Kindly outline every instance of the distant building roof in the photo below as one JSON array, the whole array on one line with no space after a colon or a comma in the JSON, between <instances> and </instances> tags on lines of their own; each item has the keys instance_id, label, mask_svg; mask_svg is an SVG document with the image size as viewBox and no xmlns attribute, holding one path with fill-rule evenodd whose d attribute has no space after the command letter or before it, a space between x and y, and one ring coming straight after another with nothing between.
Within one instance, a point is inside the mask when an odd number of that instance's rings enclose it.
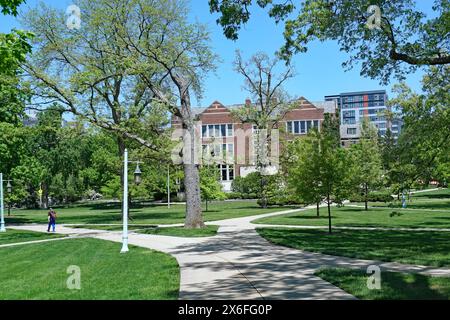
<instances>
[{"instance_id":1,"label":"distant building roof","mask_svg":"<svg viewBox=\"0 0 450 320\"><path fill-rule=\"evenodd\" d=\"M303 97L294 101L305 101L306 103L310 103L314 106L320 109L324 109L324 113L336 113L337 105L336 101L328 101L310 102L304 98ZM209 106L207 107L196 107L192 108L192 111L195 117L201 114L211 106L215 104L220 104L220 102L216 101ZM224 105L224 107L230 110L241 108L245 106L244 102L243 104L238 104Z\"/></svg>"}]
</instances>

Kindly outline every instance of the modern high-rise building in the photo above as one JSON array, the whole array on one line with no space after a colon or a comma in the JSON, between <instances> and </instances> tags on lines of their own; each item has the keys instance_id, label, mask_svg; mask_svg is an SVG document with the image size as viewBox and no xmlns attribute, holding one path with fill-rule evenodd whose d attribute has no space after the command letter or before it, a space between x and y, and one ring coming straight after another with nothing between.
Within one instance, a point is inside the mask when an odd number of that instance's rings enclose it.
<instances>
[{"instance_id":1,"label":"modern high-rise building","mask_svg":"<svg viewBox=\"0 0 450 320\"><path fill-rule=\"evenodd\" d=\"M361 135L361 124L363 119L366 118L375 125L378 129L380 136L385 136L387 128L391 126L390 125L384 113L388 109L387 104L387 95L385 90L378 90L374 91L350 92L337 95L324 96L326 101L335 101L340 112L341 132L342 145L345 146L349 145L358 141Z\"/></svg>"}]
</instances>

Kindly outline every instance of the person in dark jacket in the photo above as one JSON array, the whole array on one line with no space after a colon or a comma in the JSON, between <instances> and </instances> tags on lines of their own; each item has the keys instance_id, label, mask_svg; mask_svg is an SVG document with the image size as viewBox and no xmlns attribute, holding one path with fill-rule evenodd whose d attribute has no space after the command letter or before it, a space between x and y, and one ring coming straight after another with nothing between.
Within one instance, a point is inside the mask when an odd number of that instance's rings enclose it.
<instances>
[{"instance_id":1,"label":"person in dark jacket","mask_svg":"<svg viewBox=\"0 0 450 320\"><path fill-rule=\"evenodd\" d=\"M56 222L57 215L55 211L51 208L50 207L50 211L48 213L48 219L49 225L48 223L48 228L47 232L50 232L50 227L52 227L52 231L55 232Z\"/></svg>"}]
</instances>

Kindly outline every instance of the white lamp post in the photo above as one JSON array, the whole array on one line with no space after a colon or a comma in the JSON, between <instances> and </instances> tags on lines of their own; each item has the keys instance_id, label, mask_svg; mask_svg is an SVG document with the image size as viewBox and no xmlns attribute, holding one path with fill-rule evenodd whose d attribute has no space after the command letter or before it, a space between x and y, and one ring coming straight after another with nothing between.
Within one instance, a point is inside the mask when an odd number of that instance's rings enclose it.
<instances>
[{"instance_id":1,"label":"white lamp post","mask_svg":"<svg viewBox=\"0 0 450 320\"><path fill-rule=\"evenodd\" d=\"M129 251L128 246L128 151L129 150L125 149L124 154L124 169L123 178L124 182L123 201L123 225L122 246L121 253L125 253Z\"/></svg>"},{"instance_id":2,"label":"white lamp post","mask_svg":"<svg viewBox=\"0 0 450 320\"><path fill-rule=\"evenodd\" d=\"M142 182L141 177L142 173L139 166L141 162L137 161L128 161L128 151L129 150L125 149L124 154L124 186L123 191L124 189L123 196L123 225L122 246L121 253L126 253L129 251L128 244L128 163L137 163L136 169L134 173L135 184L138 185Z\"/></svg>"}]
</instances>

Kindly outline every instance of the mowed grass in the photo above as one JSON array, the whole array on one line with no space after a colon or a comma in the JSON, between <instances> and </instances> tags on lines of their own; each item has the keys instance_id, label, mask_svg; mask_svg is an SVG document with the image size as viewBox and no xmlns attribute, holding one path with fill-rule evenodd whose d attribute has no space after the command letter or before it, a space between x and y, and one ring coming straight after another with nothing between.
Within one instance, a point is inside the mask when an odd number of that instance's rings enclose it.
<instances>
[{"instance_id":1,"label":"mowed grass","mask_svg":"<svg viewBox=\"0 0 450 320\"><path fill-rule=\"evenodd\" d=\"M99 204L90 204L54 209L58 214L57 224L120 224L122 219L120 203L103 203ZM129 224L148 224L150 225L183 223L185 218L185 205L173 205L169 210L166 206L149 204L145 206L134 204L130 212L132 220ZM277 207L265 209L259 207L255 201L225 201L210 203L208 212L204 212L204 221L211 221L255 215L290 209ZM47 223L47 210L14 210L11 217L6 219L6 223L22 224L25 223Z\"/></svg>"},{"instance_id":2,"label":"mowed grass","mask_svg":"<svg viewBox=\"0 0 450 320\"><path fill-rule=\"evenodd\" d=\"M332 225L337 226L368 227L399 228L397 227L416 228L450 228L450 209L448 212L438 211L434 212L430 211L401 209L379 208L371 208L367 211L360 207L345 206L340 208L336 207L331 207ZM328 226L328 218L326 208L321 208L321 216L317 218L315 209L310 209L294 213L273 217L259 219L252 222L258 224L287 225L322 226Z\"/></svg>"},{"instance_id":3,"label":"mowed grass","mask_svg":"<svg viewBox=\"0 0 450 320\"><path fill-rule=\"evenodd\" d=\"M135 226L131 225L133 226L129 226L129 230L138 233L142 234L161 235L179 237L208 237L213 236L217 234L218 226L207 226L201 229L186 229L183 227L165 227L159 228L156 226ZM124 228L121 226L106 226L84 225L72 226L72 228L77 228L98 230L115 231L120 231Z\"/></svg>"},{"instance_id":4,"label":"mowed grass","mask_svg":"<svg viewBox=\"0 0 450 320\"><path fill-rule=\"evenodd\" d=\"M137 231L139 233L157 235L173 236L180 237L209 237L217 235L218 226L206 226L205 228L199 229L186 229L183 227L178 227L156 228L150 228Z\"/></svg>"},{"instance_id":5,"label":"mowed grass","mask_svg":"<svg viewBox=\"0 0 450 320\"><path fill-rule=\"evenodd\" d=\"M427 192L423 192L412 194L409 200L407 198L407 208L414 209L439 210L450 211L450 189L446 188L441 190ZM402 204L401 200L396 200L389 204L373 202L368 203L370 206L383 207L401 208Z\"/></svg>"},{"instance_id":6,"label":"mowed grass","mask_svg":"<svg viewBox=\"0 0 450 320\"><path fill-rule=\"evenodd\" d=\"M0 233L0 245L15 243L20 243L40 240L60 238L65 236L51 233L44 233L28 231L8 229L6 230L8 231Z\"/></svg>"},{"instance_id":7,"label":"mowed grass","mask_svg":"<svg viewBox=\"0 0 450 320\"><path fill-rule=\"evenodd\" d=\"M335 226L374 227L380 227L387 228L391 227L422 228L450 228L450 194L449 189L442 189L437 191L419 193L413 196L412 202L408 204L408 209L397 208L398 205L394 202L390 204L386 203L370 203L370 206L379 206L365 211L364 208L347 205L343 207L331 207L332 223ZM316 214L316 209L311 209L299 212L273 217L259 219L253 222L259 224L286 225L328 226L328 219L327 208L323 207L320 210L320 218ZM361 206L364 204L356 204Z\"/></svg>"},{"instance_id":8,"label":"mowed grass","mask_svg":"<svg viewBox=\"0 0 450 320\"><path fill-rule=\"evenodd\" d=\"M389 262L393 261L408 264L413 264L440 267L450 267L450 232L391 231L339 230L334 230L333 234L328 234L327 230L316 230L269 228L259 228L258 232L262 237L275 244L307 251L332 255Z\"/></svg>"},{"instance_id":9,"label":"mowed grass","mask_svg":"<svg viewBox=\"0 0 450 320\"><path fill-rule=\"evenodd\" d=\"M370 290L367 286L368 275L364 271L338 268L318 270L315 274L325 280L360 299L367 300L446 300L450 299L450 277L433 277L417 274L407 274L395 272L381 271L381 290Z\"/></svg>"},{"instance_id":10,"label":"mowed grass","mask_svg":"<svg viewBox=\"0 0 450 320\"><path fill-rule=\"evenodd\" d=\"M179 288L179 268L175 259L165 254L138 247L130 247L130 252L126 254L120 254L120 244L96 239L75 239L58 241L44 244L33 244L22 246L19 250L15 248L0 248L0 300L20 299L59 300L115 300L119 299L130 300L170 300L178 298ZM79 266L81 271L81 290L68 290L67 285L68 275L67 270L71 265Z\"/></svg>"}]
</instances>

